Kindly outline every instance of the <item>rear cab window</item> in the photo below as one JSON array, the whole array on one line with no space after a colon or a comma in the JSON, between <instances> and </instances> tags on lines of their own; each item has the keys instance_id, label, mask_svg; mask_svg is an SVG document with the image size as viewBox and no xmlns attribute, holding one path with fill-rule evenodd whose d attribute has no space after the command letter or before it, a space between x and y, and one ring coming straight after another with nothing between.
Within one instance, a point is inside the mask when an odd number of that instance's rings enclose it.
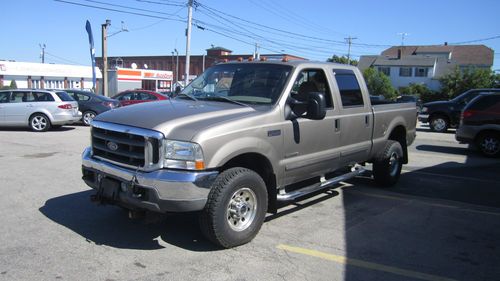
<instances>
[{"instance_id":1,"label":"rear cab window","mask_svg":"<svg viewBox=\"0 0 500 281\"><path fill-rule=\"evenodd\" d=\"M363 95L356 76L352 70L334 69L333 73L339 89L341 100L342 105L344 108L349 107L364 107Z\"/></svg>"}]
</instances>

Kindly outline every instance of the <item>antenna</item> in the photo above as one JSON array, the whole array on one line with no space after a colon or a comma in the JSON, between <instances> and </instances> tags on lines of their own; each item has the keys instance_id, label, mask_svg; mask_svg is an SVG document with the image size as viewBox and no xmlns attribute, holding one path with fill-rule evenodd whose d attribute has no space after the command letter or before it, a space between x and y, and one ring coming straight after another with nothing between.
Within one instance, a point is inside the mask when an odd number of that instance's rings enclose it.
<instances>
[{"instance_id":1,"label":"antenna","mask_svg":"<svg viewBox=\"0 0 500 281\"><path fill-rule=\"evenodd\" d=\"M410 34L405 32L401 32L396 34L401 36L401 46L404 46L404 43L405 37L409 35Z\"/></svg>"}]
</instances>

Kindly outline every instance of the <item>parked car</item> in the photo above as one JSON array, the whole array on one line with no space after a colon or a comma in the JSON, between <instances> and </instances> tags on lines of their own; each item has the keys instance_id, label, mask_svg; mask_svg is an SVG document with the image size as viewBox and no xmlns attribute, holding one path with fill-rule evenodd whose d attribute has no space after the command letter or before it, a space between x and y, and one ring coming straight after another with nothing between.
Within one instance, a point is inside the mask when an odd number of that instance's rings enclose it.
<instances>
[{"instance_id":1,"label":"parked car","mask_svg":"<svg viewBox=\"0 0 500 281\"><path fill-rule=\"evenodd\" d=\"M114 108L121 107L121 104L118 100L107 97L100 95L95 94L89 91L82 90L76 89L64 89L69 94L78 102L79 108L82 113L82 122L88 126L93 119L99 114Z\"/></svg>"},{"instance_id":2,"label":"parked car","mask_svg":"<svg viewBox=\"0 0 500 281\"><path fill-rule=\"evenodd\" d=\"M481 94L471 101L464 109L461 115L460 125L455 136L459 142L466 143L475 144L483 154L489 157L500 157L500 92L492 94Z\"/></svg>"},{"instance_id":3,"label":"parked car","mask_svg":"<svg viewBox=\"0 0 500 281\"><path fill-rule=\"evenodd\" d=\"M40 132L46 131L53 127L58 127L66 124L70 124L78 121L82 116L78 109L78 103L64 91L25 89L17 89L13 90L0 90L0 126L29 126L33 131Z\"/></svg>"},{"instance_id":4,"label":"parked car","mask_svg":"<svg viewBox=\"0 0 500 281\"><path fill-rule=\"evenodd\" d=\"M416 107L412 104L395 103L372 106L363 76L358 68L346 65L305 61L274 62L238 62L217 64L196 78L172 102L146 103L103 113L92 122L91 143L82 154L82 180L97 192L91 197L94 202L116 204L129 210L132 216L145 210L163 213L199 211L201 232L212 242L226 248L237 246L251 241L262 226L267 212L276 212L279 205L316 192L363 173L364 167L355 163L373 162L373 178L379 185L390 186L398 182L403 164L408 163L408 147L414 141L416 134ZM220 76L228 79L221 84Z\"/></svg>"},{"instance_id":5,"label":"parked car","mask_svg":"<svg viewBox=\"0 0 500 281\"><path fill-rule=\"evenodd\" d=\"M121 92L111 98L118 100L122 106L125 106L139 103L155 101L164 100L168 99L168 97L153 91L143 90L126 90L128 91Z\"/></svg>"},{"instance_id":6,"label":"parked car","mask_svg":"<svg viewBox=\"0 0 500 281\"><path fill-rule=\"evenodd\" d=\"M495 92L500 92L500 89L471 89L449 101L436 101L423 104L421 111L418 117L418 120L423 123L429 123L430 129L436 132L446 132L451 127L458 127L460 120L460 114L464 107L473 99L480 94L485 94Z\"/></svg>"}]
</instances>

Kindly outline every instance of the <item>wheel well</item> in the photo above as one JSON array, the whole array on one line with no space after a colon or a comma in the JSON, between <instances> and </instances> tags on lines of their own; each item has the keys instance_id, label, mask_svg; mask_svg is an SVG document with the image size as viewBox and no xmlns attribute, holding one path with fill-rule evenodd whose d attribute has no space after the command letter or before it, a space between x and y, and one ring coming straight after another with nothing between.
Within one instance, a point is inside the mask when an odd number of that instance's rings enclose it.
<instances>
[{"instance_id":1,"label":"wheel well","mask_svg":"<svg viewBox=\"0 0 500 281\"><path fill-rule=\"evenodd\" d=\"M444 118L449 122L450 122L450 118L446 113L439 111L437 112L433 112L435 113L430 114L429 119L429 123L431 119L432 121L432 117L433 118L437 116L440 116Z\"/></svg>"},{"instance_id":2,"label":"wheel well","mask_svg":"<svg viewBox=\"0 0 500 281\"><path fill-rule=\"evenodd\" d=\"M491 129L486 129L477 133L475 138L474 140L477 144L477 140L478 142L480 138L486 134L491 133L491 134L496 136L500 136L500 131Z\"/></svg>"},{"instance_id":3,"label":"wheel well","mask_svg":"<svg viewBox=\"0 0 500 281\"><path fill-rule=\"evenodd\" d=\"M230 168L236 167L240 167L247 168L256 172L264 180L268 194L268 211L275 213L277 210L276 200L277 196L276 181L276 176L274 173L273 168L269 160L264 156L260 154L256 153L247 153L235 157L230 160L222 166L222 170L226 170Z\"/></svg>"},{"instance_id":4,"label":"wheel well","mask_svg":"<svg viewBox=\"0 0 500 281\"><path fill-rule=\"evenodd\" d=\"M406 135L406 130L404 126L400 125L393 129L388 139L393 140L399 142L403 150L404 158L404 162L402 163L407 164L408 162L408 153Z\"/></svg>"},{"instance_id":5,"label":"wheel well","mask_svg":"<svg viewBox=\"0 0 500 281\"><path fill-rule=\"evenodd\" d=\"M37 114L41 114L47 117L48 121L52 123L52 121L48 115L43 112L35 112L31 114L28 118L28 122L30 122L31 118L35 115Z\"/></svg>"}]
</instances>

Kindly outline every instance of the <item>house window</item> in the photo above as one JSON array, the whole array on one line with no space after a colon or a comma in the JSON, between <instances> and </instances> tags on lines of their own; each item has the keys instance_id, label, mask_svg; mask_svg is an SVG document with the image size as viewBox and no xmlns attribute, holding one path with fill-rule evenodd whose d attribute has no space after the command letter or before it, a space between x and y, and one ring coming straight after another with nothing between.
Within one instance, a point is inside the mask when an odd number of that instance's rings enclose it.
<instances>
[{"instance_id":1,"label":"house window","mask_svg":"<svg viewBox=\"0 0 500 281\"><path fill-rule=\"evenodd\" d=\"M399 76L404 77L411 77L412 75L412 68L410 67L400 67Z\"/></svg>"},{"instance_id":2,"label":"house window","mask_svg":"<svg viewBox=\"0 0 500 281\"><path fill-rule=\"evenodd\" d=\"M427 77L428 75L428 68L422 67L419 67L415 68L415 76L418 77Z\"/></svg>"},{"instance_id":3,"label":"house window","mask_svg":"<svg viewBox=\"0 0 500 281\"><path fill-rule=\"evenodd\" d=\"M386 76L390 76L390 67L378 67L378 71L386 75Z\"/></svg>"}]
</instances>

